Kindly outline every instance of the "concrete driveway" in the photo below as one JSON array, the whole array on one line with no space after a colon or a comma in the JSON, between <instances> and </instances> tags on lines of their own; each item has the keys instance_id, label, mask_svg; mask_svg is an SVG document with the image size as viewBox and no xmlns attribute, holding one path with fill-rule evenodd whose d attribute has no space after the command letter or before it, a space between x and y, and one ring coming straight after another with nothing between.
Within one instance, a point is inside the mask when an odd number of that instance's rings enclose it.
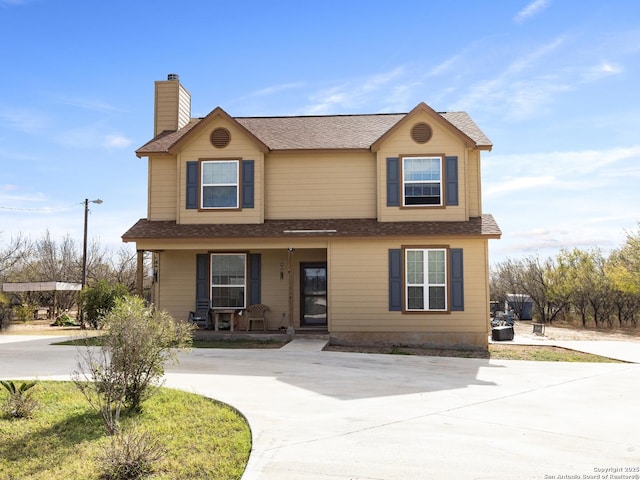
<instances>
[{"instance_id":1,"label":"concrete driveway","mask_svg":"<svg viewBox=\"0 0 640 480\"><path fill-rule=\"evenodd\" d=\"M166 385L195 392L232 404L248 418L253 434L253 450L243 480L264 479L295 480L504 479L596 478L640 478L640 419L637 400L640 395L640 364L573 364L344 353L291 348L278 350L236 350L198 349L182 356L181 363L169 369ZM0 335L0 378L65 378L75 367L76 350L72 347L50 347L51 338L3 343Z\"/></svg>"}]
</instances>

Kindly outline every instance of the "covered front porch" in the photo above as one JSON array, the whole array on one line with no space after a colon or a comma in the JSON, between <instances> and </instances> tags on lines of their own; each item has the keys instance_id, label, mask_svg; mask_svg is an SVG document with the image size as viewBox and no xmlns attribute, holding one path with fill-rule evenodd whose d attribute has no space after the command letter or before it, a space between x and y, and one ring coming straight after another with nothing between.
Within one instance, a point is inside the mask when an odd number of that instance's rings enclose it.
<instances>
[{"instance_id":1,"label":"covered front porch","mask_svg":"<svg viewBox=\"0 0 640 480\"><path fill-rule=\"evenodd\" d=\"M199 328L197 332L211 336L229 334L237 336L248 331L260 332L269 335L308 331L327 333L330 325L329 282L329 267L327 259L327 248L297 243L293 246L262 245L258 248L254 246L244 245L232 248L228 245L212 245L205 250L165 249L153 251L151 301L159 308L167 311L175 318L195 320ZM249 322L248 309L255 304L265 305L264 322Z\"/></svg>"}]
</instances>

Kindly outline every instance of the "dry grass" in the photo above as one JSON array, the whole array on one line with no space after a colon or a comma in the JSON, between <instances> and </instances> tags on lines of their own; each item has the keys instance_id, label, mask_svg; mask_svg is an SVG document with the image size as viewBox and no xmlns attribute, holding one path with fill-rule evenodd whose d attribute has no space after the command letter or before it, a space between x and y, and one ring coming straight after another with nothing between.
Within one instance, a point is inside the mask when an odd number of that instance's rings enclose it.
<instances>
[{"instance_id":1,"label":"dry grass","mask_svg":"<svg viewBox=\"0 0 640 480\"><path fill-rule=\"evenodd\" d=\"M546 361L559 362L589 362L620 363L616 360L600 356L551 346L535 346L508 344L490 344L488 350L463 350L405 347L400 346L386 347L363 347L329 346L324 349L330 351L341 351L365 353L373 353L403 355L414 355L448 357L511 360Z\"/></svg>"}]
</instances>

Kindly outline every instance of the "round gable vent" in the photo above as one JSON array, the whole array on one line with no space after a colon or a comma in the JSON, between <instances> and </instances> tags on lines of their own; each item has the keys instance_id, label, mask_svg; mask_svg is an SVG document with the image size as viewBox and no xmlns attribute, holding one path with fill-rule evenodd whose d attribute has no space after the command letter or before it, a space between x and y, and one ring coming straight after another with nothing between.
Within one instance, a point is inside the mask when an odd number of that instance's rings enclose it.
<instances>
[{"instance_id":1,"label":"round gable vent","mask_svg":"<svg viewBox=\"0 0 640 480\"><path fill-rule=\"evenodd\" d=\"M411 130L411 138L417 143L422 144L426 143L431 139L432 135L432 128L426 123L422 122L414 125Z\"/></svg>"},{"instance_id":2,"label":"round gable vent","mask_svg":"<svg viewBox=\"0 0 640 480\"><path fill-rule=\"evenodd\" d=\"M211 133L210 140L212 145L217 148L225 148L230 143L231 137L230 132L225 128L217 128Z\"/></svg>"}]
</instances>

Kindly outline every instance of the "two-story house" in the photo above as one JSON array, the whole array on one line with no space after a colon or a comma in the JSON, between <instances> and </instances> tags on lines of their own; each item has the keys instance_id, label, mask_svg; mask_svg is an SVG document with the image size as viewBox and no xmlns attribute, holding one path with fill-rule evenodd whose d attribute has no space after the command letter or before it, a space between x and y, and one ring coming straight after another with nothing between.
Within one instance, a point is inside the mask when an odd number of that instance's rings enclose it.
<instances>
[{"instance_id":1,"label":"two-story house","mask_svg":"<svg viewBox=\"0 0 640 480\"><path fill-rule=\"evenodd\" d=\"M491 142L465 112L438 113L422 102L408 113L269 117L232 117L218 106L203 118L190 118L190 95L174 74L155 83L155 137L136 151L138 157L148 157L148 214L123 235L124 242L135 242L138 251L153 251L153 301L157 307L185 320L196 305L206 305L214 311L234 311L236 327L243 328L242 310L256 302L268 306L267 329L324 329L336 344L395 344L477 348L487 348L489 297L488 239L500 239L501 231L491 215L482 214L480 157L483 150L491 150Z\"/></svg>"}]
</instances>

